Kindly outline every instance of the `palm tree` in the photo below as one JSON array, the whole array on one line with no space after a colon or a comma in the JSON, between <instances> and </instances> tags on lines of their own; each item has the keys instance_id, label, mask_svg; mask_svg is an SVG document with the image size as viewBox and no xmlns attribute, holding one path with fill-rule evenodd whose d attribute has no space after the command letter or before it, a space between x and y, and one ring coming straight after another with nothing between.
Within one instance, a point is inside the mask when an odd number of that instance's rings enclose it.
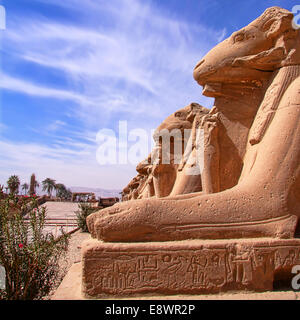
<instances>
[{"instance_id":1,"label":"palm tree","mask_svg":"<svg viewBox=\"0 0 300 320\"><path fill-rule=\"evenodd\" d=\"M69 189L67 189L65 193L65 199L67 200L71 200L72 198L72 191Z\"/></svg>"},{"instance_id":2,"label":"palm tree","mask_svg":"<svg viewBox=\"0 0 300 320\"><path fill-rule=\"evenodd\" d=\"M43 190L43 191L47 191L49 197L51 197L52 193L52 191L56 189L56 181L52 179L48 178L46 178L43 182L42 180Z\"/></svg>"},{"instance_id":3,"label":"palm tree","mask_svg":"<svg viewBox=\"0 0 300 320\"><path fill-rule=\"evenodd\" d=\"M18 194L19 191L20 181L19 177L15 175L11 175L13 176L10 176L7 182L7 184L11 194Z\"/></svg>"},{"instance_id":4,"label":"palm tree","mask_svg":"<svg viewBox=\"0 0 300 320\"><path fill-rule=\"evenodd\" d=\"M63 184L57 184L56 187L56 195L57 197L62 199L65 200L71 200L72 196L72 193L70 189L67 189L65 185Z\"/></svg>"},{"instance_id":5,"label":"palm tree","mask_svg":"<svg viewBox=\"0 0 300 320\"><path fill-rule=\"evenodd\" d=\"M66 188L64 184L58 183L60 184L56 184L56 197L63 198L65 194L66 190Z\"/></svg>"},{"instance_id":6,"label":"palm tree","mask_svg":"<svg viewBox=\"0 0 300 320\"><path fill-rule=\"evenodd\" d=\"M24 194L27 194L27 190L29 189L29 185L26 183L24 183L21 187L23 191L24 189Z\"/></svg>"}]
</instances>

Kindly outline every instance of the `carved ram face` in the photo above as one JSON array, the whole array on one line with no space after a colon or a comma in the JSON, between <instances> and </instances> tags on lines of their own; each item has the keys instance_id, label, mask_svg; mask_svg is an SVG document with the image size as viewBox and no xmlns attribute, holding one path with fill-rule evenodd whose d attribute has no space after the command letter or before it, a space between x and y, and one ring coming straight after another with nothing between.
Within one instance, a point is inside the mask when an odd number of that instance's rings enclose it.
<instances>
[{"instance_id":1,"label":"carved ram face","mask_svg":"<svg viewBox=\"0 0 300 320\"><path fill-rule=\"evenodd\" d=\"M194 77L197 82L204 87L204 95L205 93L205 85L221 88L220 84L225 82L235 84L247 83L256 85L258 80L268 79L273 71L283 65L283 61L287 62L292 60L297 41L299 42L299 32L292 27L293 13L275 6L266 10L262 15L247 26L236 32L218 45L205 56L196 66L194 70Z\"/></svg>"}]
</instances>

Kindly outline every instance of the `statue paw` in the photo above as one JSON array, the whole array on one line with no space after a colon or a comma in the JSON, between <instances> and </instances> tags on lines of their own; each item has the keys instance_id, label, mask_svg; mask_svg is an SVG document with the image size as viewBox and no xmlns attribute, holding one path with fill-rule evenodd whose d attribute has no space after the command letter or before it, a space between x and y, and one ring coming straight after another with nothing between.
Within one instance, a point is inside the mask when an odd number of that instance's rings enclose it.
<instances>
[{"instance_id":1,"label":"statue paw","mask_svg":"<svg viewBox=\"0 0 300 320\"><path fill-rule=\"evenodd\" d=\"M97 238L97 239L109 242L123 242L130 241L147 240L147 235L151 234L155 231L153 226L155 225L152 220L152 216L148 210L146 209L151 207L147 205L148 200L138 200L121 203L109 208L101 210L89 216L87 220L88 227L93 237ZM153 203L151 206L153 211Z\"/></svg>"}]
</instances>

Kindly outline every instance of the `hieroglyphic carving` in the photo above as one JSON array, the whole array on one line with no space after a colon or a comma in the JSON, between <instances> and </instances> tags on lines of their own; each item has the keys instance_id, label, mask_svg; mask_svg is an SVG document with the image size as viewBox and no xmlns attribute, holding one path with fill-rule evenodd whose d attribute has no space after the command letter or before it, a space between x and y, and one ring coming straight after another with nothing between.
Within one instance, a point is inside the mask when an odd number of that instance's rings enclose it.
<instances>
[{"instance_id":1,"label":"hieroglyphic carving","mask_svg":"<svg viewBox=\"0 0 300 320\"><path fill-rule=\"evenodd\" d=\"M266 285L272 290L274 272L283 269L290 269L295 265L300 263L300 242L283 244L285 240L278 240L279 244L266 245L259 243L236 243L210 247L192 246L188 249L177 248L170 251L167 244L158 249L149 246L148 250L140 250L132 246L124 250L120 249L116 250L109 249L103 250L94 250L92 255L87 255L83 259L84 265L83 269L85 277L86 289L85 293L89 295L102 294L116 294L120 295L157 292L179 293L199 293L224 291L229 288L235 289L266 290Z\"/></svg>"}]
</instances>

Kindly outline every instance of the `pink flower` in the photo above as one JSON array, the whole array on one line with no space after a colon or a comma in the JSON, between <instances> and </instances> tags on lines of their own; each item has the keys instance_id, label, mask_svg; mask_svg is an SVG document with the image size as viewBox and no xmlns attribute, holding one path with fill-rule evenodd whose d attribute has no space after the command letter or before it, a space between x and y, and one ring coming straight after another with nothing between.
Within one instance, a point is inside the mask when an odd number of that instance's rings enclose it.
<instances>
[{"instance_id":1,"label":"pink flower","mask_svg":"<svg viewBox=\"0 0 300 320\"><path fill-rule=\"evenodd\" d=\"M22 249L24 246L21 242L18 246L20 246L18 247Z\"/></svg>"}]
</instances>

